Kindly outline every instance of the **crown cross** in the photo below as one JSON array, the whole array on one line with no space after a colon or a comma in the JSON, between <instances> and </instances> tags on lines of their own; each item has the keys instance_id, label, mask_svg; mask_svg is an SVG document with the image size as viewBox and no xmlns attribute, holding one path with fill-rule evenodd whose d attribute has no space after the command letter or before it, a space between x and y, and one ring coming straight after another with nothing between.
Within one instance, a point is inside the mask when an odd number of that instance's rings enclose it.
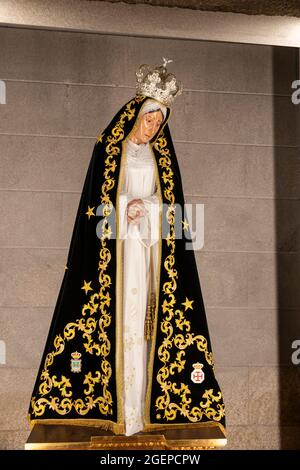
<instances>
[{"instance_id":1,"label":"crown cross","mask_svg":"<svg viewBox=\"0 0 300 470\"><path fill-rule=\"evenodd\" d=\"M170 63L174 61L172 59L168 59L163 57L163 64L164 68L168 63Z\"/></svg>"}]
</instances>

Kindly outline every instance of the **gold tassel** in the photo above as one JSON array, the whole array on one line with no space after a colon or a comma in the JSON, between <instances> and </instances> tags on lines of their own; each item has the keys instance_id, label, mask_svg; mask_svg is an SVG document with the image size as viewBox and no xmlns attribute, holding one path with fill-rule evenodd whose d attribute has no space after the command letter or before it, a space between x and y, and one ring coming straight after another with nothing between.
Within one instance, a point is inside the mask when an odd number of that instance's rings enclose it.
<instances>
[{"instance_id":1,"label":"gold tassel","mask_svg":"<svg viewBox=\"0 0 300 470\"><path fill-rule=\"evenodd\" d=\"M152 330L153 324L152 326L151 310L151 306L148 302L147 309L147 311L145 321L145 330L144 328L145 338L146 340L150 340L152 336Z\"/></svg>"},{"instance_id":2,"label":"gold tassel","mask_svg":"<svg viewBox=\"0 0 300 470\"><path fill-rule=\"evenodd\" d=\"M152 292L151 297L151 316L152 328L152 332L153 334L154 324L155 317L156 301L156 297L154 292Z\"/></svg>"},{"instance_id":3,"label":"gold tassel","mask_svg":"<svg viewBox=\"0 0 300 470\"><path fill-rule=\"evenodd\" d=\"M145 330L144 328L145 334L145 339L148 340L152 339L153 335L154 324L155 314L155 308L156 304L155 293L153 292L151 293L151 297L150 304L148 300L147 309L147 311L145 321Z\"/></svg>"},{"instance_id":4,"label":"gold tassel","mask_svg":"<svg viewBox=\"0 0 300 470\"><path fill-rule=\"evenodd\" d=\"M151 283L153 267L152 262L152 249L150 246L150 258L149 279L148 292L147 307L145 319L144 332L144 336L146 340L148 340L152 339L153 335L154 324L155 314L156 301L156 297L154 292L151 292L152 288L152 281Z\"/></svg>"}]
</instances>

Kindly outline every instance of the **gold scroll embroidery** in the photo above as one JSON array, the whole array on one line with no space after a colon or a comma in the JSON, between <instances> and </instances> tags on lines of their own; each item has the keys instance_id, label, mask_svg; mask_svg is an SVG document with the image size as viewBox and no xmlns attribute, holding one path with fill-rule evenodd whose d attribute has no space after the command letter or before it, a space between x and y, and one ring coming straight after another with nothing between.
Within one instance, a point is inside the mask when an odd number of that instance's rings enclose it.
<instances>
[{"instance_id":1,"label":"gold scroll embroidery","mask_svg":"<svg viewBox=\"0 0 300 470\"><path fill-rule=\"evenodd\" d=\"M111 257L111 253L107 245L106 239L111 237L111 227L108 220L113 208L109 194L115 184L115 179L113 175L117 167L117 163L115 157L119 155L121 149L115 144L124 139L124 127L126 120L131 120L135 114L134 105L145 97L130 100L120 118L106 139L106 154L104 175L105 179L101 189L101 202L104 206L103 212L104 218L102 228L101 245L99 255L99 262L98 266L100 291L91 295L88 302L84 304L81 311L82 317L66 325L62 333L56 336L53 343L54 348L46 357L43 370L40 377L39 394L42 398L32 397L31 404L33 416L39 417L43 415L47 407L53 410L59 415L66 415L74 408L80 417L85 415L97 405L102 415L112 414L112 406L113 402L109 386L113 368L107 358L111 349L111 344L106 331L111 323L111 314L110 309L112 281L110 276L106 273ZM63 352L65 348L65 342L73 339L79 331L85 340L83 344L87 353L99 355L101 359L99 363L102 371L95 371L93 377L91 372L85 375L83 384L87 386L84 390L86 396L84 401L80 399L72 400L71 380L63 376L58 381L56 376L50 377L49 368L53 364L55 357ZM118 433L123 431L123 427L109 421L104 421L103 426ZM95 398L92 395L96 383L101 383L103 394ZM57 388L61 392L62 399L50 396L45 398L53 388ZM99 342L94 342L92 336L97 328ZM100 426L102 420L92 419L91 424L97 422ZM99 311L100 315L97 320L92 316ZM103 142L102 135L96 142ZM78 424L84 423L78 419Z\"/></svg>"},{"instance_id":2,"label":"gold scroll embroidery","mask_svg":"<svg viewBox=\"0 0 300 470\"><path fill-rule=\"evenodd\" d=\"M156 379L160 387L161 395L156 398L155 405L157 412L156 416L157 420L175 421L178 412L192 423L206 424L208 425L213 423L199 423L204 416L217 422L225 415L225 407L222 401L222 395L220 391L214 393L213 389L205 390L199 405L191 407L191 392L187 384L181 383L179 385L171 380L175 372L181 372L186 366L185 350L195 343L199 351L203 352L207 362L214 371L213 355L208 349L207 339L202 335L190 334L191 326L183 311L176 307L176 294L178 273L175 267L175 230L174 226L175 214L175 203L173 173L171 166L170 152L167 146L167 140L162 132L154 144L154 148L160 153L159 166L163 169L161 179L164 184L163 193L169 204L166 214L170 229L167 239L167 245L169 249L169 253L163 261L163 267L167 272L169 280L165 282L162 288L165 297L159 309L163 315L160 319L156 318L155 332L159 327L165 338L158 347L157 355L162 365L159 370ZM147 408L147 417L145 421L145 429L160 429L167 426L165 421L161 424L150 424L151 374L149 374L150 380L148 387L146 404ZM170 347L174 350L175 346L178 350L175 359L171 362ZM171 393L176 395L181 399L179 404L172 402ZM154 347L151 348L152 362L148 368L153 370L153 363ZM172 318L180 332L176 333L172 324ZM185 424L170 424L174 427L184 426ZM220 427L225 431L224 427L219 423ZM153 342L156 343L156 334Z\"/></svg>"}]
</instances>

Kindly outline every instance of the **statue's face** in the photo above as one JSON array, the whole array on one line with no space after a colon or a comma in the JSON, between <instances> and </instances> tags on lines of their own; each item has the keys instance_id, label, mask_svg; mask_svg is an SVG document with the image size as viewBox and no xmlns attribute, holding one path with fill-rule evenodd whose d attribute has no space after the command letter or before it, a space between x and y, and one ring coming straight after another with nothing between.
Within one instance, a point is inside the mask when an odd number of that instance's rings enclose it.
<instances>
[{"instance_id":1,"label":"statue's face","mask_svg":"<svg viewBox=\"0 0 300 470\"><path fill-rule=\"evenodd\" d=\"M145 113L141 118L140 123L135 133L131 136L131 140L137 144L146 143L150 141L154 136L160 127L163 121L163 115L161 110Z\"/></svg>"}]
</instances>

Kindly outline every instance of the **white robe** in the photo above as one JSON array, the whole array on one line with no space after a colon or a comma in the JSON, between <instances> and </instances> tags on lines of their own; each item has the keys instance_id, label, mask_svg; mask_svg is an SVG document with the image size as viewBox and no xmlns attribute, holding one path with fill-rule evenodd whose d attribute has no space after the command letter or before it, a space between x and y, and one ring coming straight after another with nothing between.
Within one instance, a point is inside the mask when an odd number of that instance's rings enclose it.
<instances>
[{"instance_id":1,"label":"white robe","mask_svg":"<svg viewBox=\"0 0 300 470\"><path fill-rule=\"evenodd\" d=\"M153 284L152 292L156 290L159 226L159 199L156 190L156 174L154 158L151 152L150 144L137 144L128 139L125 163L124 184L120 194L120 216L120 235L122 239L123 261L123 342L124 374L124 412L126 435L137 433L143 429L143 417L147 379L148 359L151 342L144 339L144 326L147 303L148 286L150 261L150 245L153 252ZM128 202L136 197L143 200L147 213L140 220L138 226L127 222L126 209Z\"/></svg>"}]
</instances>

